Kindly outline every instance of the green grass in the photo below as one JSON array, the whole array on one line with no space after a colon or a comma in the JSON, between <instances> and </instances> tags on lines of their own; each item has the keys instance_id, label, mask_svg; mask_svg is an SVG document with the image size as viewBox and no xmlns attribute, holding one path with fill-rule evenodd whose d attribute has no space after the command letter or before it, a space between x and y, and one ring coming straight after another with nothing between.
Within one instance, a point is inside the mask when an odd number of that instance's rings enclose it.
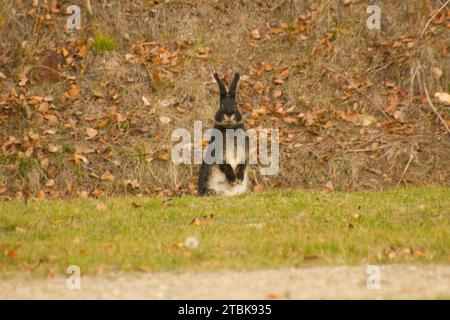
<instances>
[{"instance_id":1,"label":"green grass","mask_svg":"<svg viewBox=\"0 0 450 320\"><path fill-rule=\"evenodd\" d=\"M450 263L450 188L440 187L421 188L397 189L384 192L330 193L290 190L252 194L231 198L216 197L204 198L187 197L167 199L138 198L82 199L32 202L28 204L18 201L0 203L0 273L5 274L29 270L36 274L64 272L68 265L79 265L83 273L94 273L113 270L135 271L185 270L189 269L206 270L226 268L241 269L289 267L313 265L408 262L429 262ZM195 250L182 245L190 235L197 237L199 244Z\"/></svg>"},{"instance_id":2,"label":"green grass","mask_svg":"<svg viewBox=\"0 0 450 320\"><path fill-rule=\"evenodd\" d=\"M107 34L102 32L96 32L94 36L95 43L94 41L93 46L93 50L99 52L109 51L113 51L117 49L117 41Z\"/></svg>"}]
</instances>

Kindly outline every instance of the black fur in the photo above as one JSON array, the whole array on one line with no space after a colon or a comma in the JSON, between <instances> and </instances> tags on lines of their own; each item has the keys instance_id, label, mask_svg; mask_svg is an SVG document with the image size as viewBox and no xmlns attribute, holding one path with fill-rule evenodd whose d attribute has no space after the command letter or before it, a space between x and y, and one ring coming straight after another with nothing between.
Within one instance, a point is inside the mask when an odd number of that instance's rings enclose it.
<instances>
[{"instance_id":1,"label":"black fur","mask_svg":"<svg viewBox=\"0 0 450 320\"><path fill-rule=\"evenodd\" d=\"M214 128L220 130L223 136L223 150L225 150L226 142L226 129L240 129L245 130L242 115L237 106L236 101L236 96L237 84L239 80L239 73L236 72L227 92L225 86L216 73L214 73L214 77L218 84L220 91L219 109L215 115L215 123ZM233 184L238 181L241 182L243 181L247 163L247 156L246 159L246 163L238 164L235 171L231 165L226 163L220 164L208 164L203 161L200 168L198 180L198 195L201 196L213 195L216 191L208 189L208 181L213 166L218 165L219 170L224 173L229 183ZM214 135L209 142L209 147L214 141Z\"/></svg>"}]
</instances>

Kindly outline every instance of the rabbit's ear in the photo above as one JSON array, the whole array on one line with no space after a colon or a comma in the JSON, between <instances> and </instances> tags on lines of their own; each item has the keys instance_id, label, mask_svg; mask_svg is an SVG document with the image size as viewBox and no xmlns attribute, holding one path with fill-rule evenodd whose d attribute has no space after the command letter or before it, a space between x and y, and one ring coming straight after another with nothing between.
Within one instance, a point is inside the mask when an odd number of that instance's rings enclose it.
<instances>
[{"instance_id":1,"label":"rabbit's ear","mask_svg":"<svg viewBox=\"0 0 450 320\"><path fill-rule=\"evenodd\" d=\"M240 74L239 73L235 73L234 77L229 87L229 95L233 98L237 97L236 96L237 83L238 83L240 76Z\"/></svg>"},{"instance_id":2,"label":"rabbit's ear","mask_svg":"<svg viewBox=\"0 0 450 320\"><path fill-rule=\"evenodd\" d=\"M220 97L223 98L227 95L227 91L224 84L223 83L220 79L217 73L214 73L214 77L216 81L218 84L220 91Z\"/></svg>"}]
</instances>

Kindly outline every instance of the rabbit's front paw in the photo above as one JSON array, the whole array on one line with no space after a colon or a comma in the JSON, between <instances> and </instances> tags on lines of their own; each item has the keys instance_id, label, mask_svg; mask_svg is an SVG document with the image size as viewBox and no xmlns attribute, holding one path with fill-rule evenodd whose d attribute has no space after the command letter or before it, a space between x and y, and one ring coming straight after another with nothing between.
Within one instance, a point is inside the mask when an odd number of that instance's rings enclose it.
<instances>
[{"instance_id":1,"label":"rabbit's front paw","mask_svg":"<svg viewBox=\"0 0 450 320\"><path fill-rule=\"evenodd\" d=\"M235 185L237 182L236 176L233 171L226 173L226 178L231 185Z\"/></svg>"},{"instance_id":2,"label":"rabbit's front paw","mask_svg":"<svg viewBox=\"0 0 450 320\"><path fill-rule=\"evenodd\" d=\"M239 172L236 176L237 184L242 184L244 180L244 174L239 174Z\"/></svg>"}]
</instances>

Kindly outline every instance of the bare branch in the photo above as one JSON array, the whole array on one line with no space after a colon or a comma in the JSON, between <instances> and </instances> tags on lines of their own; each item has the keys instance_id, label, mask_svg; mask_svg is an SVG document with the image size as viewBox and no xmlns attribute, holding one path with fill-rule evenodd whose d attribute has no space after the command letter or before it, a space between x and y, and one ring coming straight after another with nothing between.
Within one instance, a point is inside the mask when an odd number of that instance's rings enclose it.
<instances>
[{"instance_id":1,"label":"bare branch","mask_svg":"<svg viewBox=\"0 0 450 320\"><path fill-rule=\"evenodd\" d=\"M429 25L436 16L449 4L450 0L447 0L445 4L429 19L421 33L419 37L420 39L423 36L427 29Z\"/></svg>"},{"instance_id":2,"label":"bare branch","mask_svg":"<svg viewBox=\"0 0 450 320\"><path fill-rule=\"evenodd\" d=\"M434 106L430 98L427 88L425 84L423 84L423 86L426 96L428 102L431 108L435 114L441 122L449 134L450 134L450 129L446 122L442 117Z\"/></svg>"},{"instance_id":3,"label":"bare branch","mask_svg":"<svg viewBox=\"0 0 450 320\"><path fill-rule=\"evenodd\" d=\"M93 16L93 11L92 9L91 2L90 0L86 0L86 8L90 16Z\"/></svg>"},{"instance_id":4,"label":"bare branch","mask_svg":"<svg viewBox=\"0 0 450 320\"><path fill-rule=\"evenodd\" d=\"M414 157L414 155L412 154L410 154L410 157L405 167L401 176L401 177L397 183L397 186L401 183L404 178L405 175Z\"/></svg>"}]
</instances>

